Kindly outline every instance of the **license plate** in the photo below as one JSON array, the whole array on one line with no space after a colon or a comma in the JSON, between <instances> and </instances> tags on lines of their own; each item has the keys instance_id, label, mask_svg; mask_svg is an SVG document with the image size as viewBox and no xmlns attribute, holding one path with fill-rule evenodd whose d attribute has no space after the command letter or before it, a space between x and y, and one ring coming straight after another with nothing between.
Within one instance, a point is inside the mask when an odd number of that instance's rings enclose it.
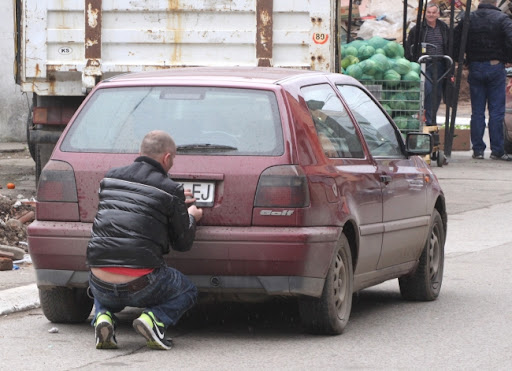
<instances>
[{"instance_id":1,"label":"license plate","mask_svg":"<svg viewBox=\"0 0 512 371\"><path fill-rule=\"evenodd\" d=\"M184 190L189 189L192 191L194 199L196 197L196 206L201 207L211 207L214 205L215 183L211 182L180 182L183 186Z\"/></svg>"}]
</instances>

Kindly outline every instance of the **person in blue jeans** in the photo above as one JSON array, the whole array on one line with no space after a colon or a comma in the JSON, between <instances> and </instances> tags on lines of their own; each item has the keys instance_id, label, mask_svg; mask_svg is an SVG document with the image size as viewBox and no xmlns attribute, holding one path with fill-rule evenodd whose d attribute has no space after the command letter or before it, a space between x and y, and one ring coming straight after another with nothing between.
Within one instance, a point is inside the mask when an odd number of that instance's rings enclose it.
<instances>
[{"instance_id":1,"label":"person in blue jeans","mask_svg":"<svg viewBox=\"0 0 512 371\"><path fill-rule=\"evenodd\" d=\"M169 178L168 174L176 154L176 146L172 138L164 131L152 131L145 136L140 147L140 156L130 165L109 170L100 183L98 211L93 222L92 234L87 249L87 263L90 268L89 287L94 299L95 315L91 323L95 328L96 349L117 349L117 340L115 336L116 320L114 313L123 310L126 306L144 308L143 313L132 323L134 330L145 338L148 348L168 350L172 347L172 340L165 337L165 329L176 324L183 314L195 304L197 297L197 288L187 277L177 270L166 265L164 257L170 250L189 251L195 238L196 223L202 218L203 211L195 206L191 192Z\"/></svg>"},{"instance_id":2,"label":"person in blue jeans","mask_svg":"<svg viewBox=\"0 0 512 371\"><path fill-rule=\"evenodd\" d=\"M438 5L431 1L426 4L425 21L418 26L414 26L410 31L405 46L405 55L407 59L416 62L418 57L422 55L440 56L427 61L425 73L427 77L425 80L424 91L424 100L425 122L427 126L436 126L436 117L442 98L446 78L440 79L446 71L446 66L445 61L441 56L446 55L448 51L449 27L446 23L440 20L440 10ZM434 82L434 65L437 69L437 77ZM433 89L433 83L436 83L436 95L434 98ZM421 45L421 53L417 48ZM420 45L415 45L417 40Z\"/></svg>"},{"instance_id":3,"label":"person in blue jeans","mask_svg":"<svg viewBox=\"0 0 512 371\"><path fill-rule=\"evenodd\" d=\"M477 10L471 13L469 28L467 33L466 58L469 68L468 82L470 87L470 95L472 111L470 124L473 159L484 159L484 153L486 145L483 139L486 126L485 113L487 106L489 115L488 127L491 150L490 158L495 160L512 161L512 157L505 153L504 146L504 126L506 77L505 64L511 62L512 42L512 20L497 7L497 0L480 0ZM460 45L463 28L462 21L454 30L455 39L454 46Z\"/></svg>"}]
</instances>

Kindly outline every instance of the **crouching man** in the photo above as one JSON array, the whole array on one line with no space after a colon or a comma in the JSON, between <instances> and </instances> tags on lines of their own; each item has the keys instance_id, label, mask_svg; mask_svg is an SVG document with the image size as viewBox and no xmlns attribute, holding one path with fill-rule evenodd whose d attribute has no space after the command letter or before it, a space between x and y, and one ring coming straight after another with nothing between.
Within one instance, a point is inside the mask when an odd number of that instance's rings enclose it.
<instances>
[{"instance_id":1,"label":"crouching man","mask_svg":"<svg viewBox=\"0 0 512 371\"><path fill-rule=\"evenodd\" d=\"M171 250L186 251L191 248L195 236L196 224L203 216L203 210L193 205L194 199L185 199L192 194L167 176L177 151L173 138L163 131L152 131L145 136L140 147L140 156L130 165L109 170L101 182L98 211L93 224L92 235L87 250L87 263L90 268L90 289L94 298L95 316L91 324L95 327L96 349L114 349L118 347L115 335L116 321L114 314L127 306L144 308L144 312L133 323L134 330L146 339L148 347L155 349L170 349L173 342L165 337L166 327L175 325L183 314L195 304L197 296L197 287L181 272L165 265L164 256Z\"/></svg>"}]
</instances>

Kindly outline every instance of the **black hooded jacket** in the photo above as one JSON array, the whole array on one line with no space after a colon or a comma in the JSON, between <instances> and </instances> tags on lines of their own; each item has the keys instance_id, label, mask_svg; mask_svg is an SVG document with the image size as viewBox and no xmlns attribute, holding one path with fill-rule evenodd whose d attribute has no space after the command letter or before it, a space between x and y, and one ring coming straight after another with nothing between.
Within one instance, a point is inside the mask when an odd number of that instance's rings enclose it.
<instances>
[{"instance_id":1,"label":"black hooded jacket","mask_svg":"<svg viewBox=\"0 0 512 371\"><path fill-rule=\"evenodd\" d=\"M186 251L190 249L195 236L196 225L194 217L188 214L183 187L169 178L160 163L148 157L140 156L131 165L109 170L100 184L99 202L98 211L93 224L92 235L87 248L87 264L91 267L103 267L116 266L134 268L155 268L165 265L163 255L168 253L171 248L180 251Z\"/></svg>"},{"instance_id":2,"label":"black hooded jacket","mask_svg":"<svg viewBox=\"0 0 512 371\"><path fill-rule=\"evenodd\" d=\"M489 4L479 4L478 9L471 13L466 48L465 50L467 62L498 60L505 63L512 62L512 20L498 8ZM463 26L463 22L460 22L454 30L454 36L455 56L458 56L458 46L460 46Z\"/></svg>"}]
</instances>

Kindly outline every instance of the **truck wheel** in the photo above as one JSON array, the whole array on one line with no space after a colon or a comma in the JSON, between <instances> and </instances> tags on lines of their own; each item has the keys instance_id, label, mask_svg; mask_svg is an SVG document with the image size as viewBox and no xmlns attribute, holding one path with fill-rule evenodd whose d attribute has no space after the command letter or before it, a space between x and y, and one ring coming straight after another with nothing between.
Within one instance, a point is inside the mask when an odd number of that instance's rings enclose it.
<instances>
[{"instance_id":1,"label":"truck wheel","mask_svg":"<svg viewBox=\"0 0 512 371\"><path fill-rule=\"evenodd\" d=\"M31 156L34 161L35 161L35 145L30 139L30 130L33 125L31 112L29 112L27 119L26 128L26 132L28 148Z\"/></svg>"},{"instance_id":2,"label":"truck wheel","mask_svg":"<svg viewBox=\"0 0 512 371\"><path fill-rule=\"evenodd\" d=\"M408 300L423 301L431 301L436 299L440 292L442 282L444 266L444 254L445 232L441 217L438 211L434 210L430 229L424 249L419 260L419 263L415 271L408 275L399 278L399 284L402 297Z\"/></svg>"},{"instance_id":3,"label":"truck wheel","mask_svg":"<svg viewBox=\"0 0 512 371\"><path fill-rule=\"evenodd\" d=\"M93 300L87 296L87 288L77 288L55 287L47 289L39 288L39 296L42 309L45 316L50 322L57 323L79 323L85 321L90 315L93 304Z\"/></svg>"},{"instance_id":4,"label":"truck wheel","mask_svg":"<svg viewBox=\"0 0 512 371\"><path fill-rule=\"evenodd\" d=\"M341 334L348 322L352 305L353 283L353 270L350 246L346 237L342 235L339 241L336 253L329 269L324 286L321 298L304 298L299 301L299 308L302 324L308 332L317 334L334 335Z\"/></svg>"},{"instance_id":5,"label":"truck wheel","mask_svg":"<svg viewBox=\"0 0 512 371\"><path fill-rule=\"evenodd\" d=\"M37 187L39 180L40 175L42 170L46 164L49 160L53 151L54 145L52 144L39 144L35 146L35 175L36 187Z\"/></svg>"}]
</instances>

